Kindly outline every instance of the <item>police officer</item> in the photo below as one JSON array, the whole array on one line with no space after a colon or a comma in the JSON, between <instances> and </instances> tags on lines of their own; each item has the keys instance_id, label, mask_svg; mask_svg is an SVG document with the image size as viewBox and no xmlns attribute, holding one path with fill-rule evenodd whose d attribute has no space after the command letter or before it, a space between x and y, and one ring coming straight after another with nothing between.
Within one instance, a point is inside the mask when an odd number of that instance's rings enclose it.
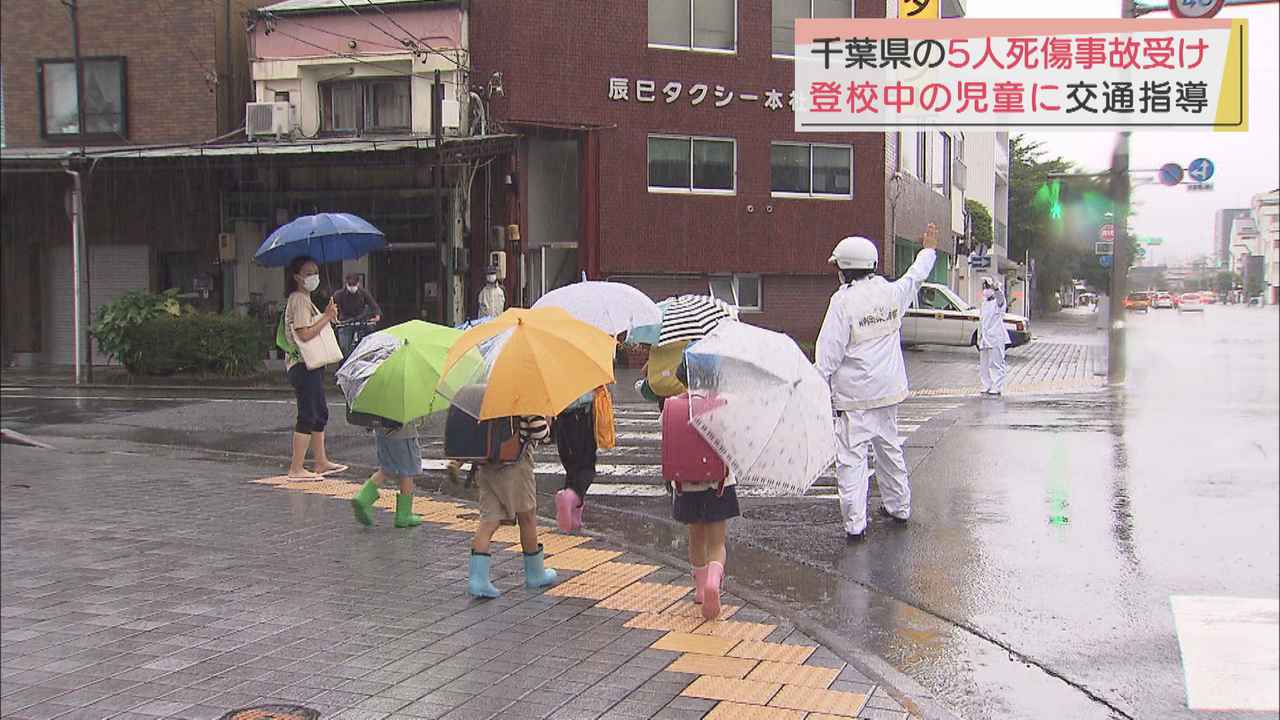
<instances>
[{"instance_id":1,"label":"police officer","mask_svg":"<svg viewBox=\"0 0 1280 720\"><path fill-rule=\"evenodd\" d=\"M1005 356L1006 347L1011 340L1004 322L1006 299L998 284L991 277L984 277L982 282L983 288L983 300L980 310L980 321L977 342L979 350L979 374L985 396L1000 396L1004 388L1007 371Z\"/></svg>"},{"instance_id":2,"label":"police officer","mask_svg":"<svg viewBox=\"0 0 1280 720\"><path fill-rule=\"evenodd\" d=\"M923 247L904 276L893 283L874 273L879 259L876 245L861 236L846 237L838 243L829 261L838 268L842 286L833 294L817 341L816 366L831 387L833 407L836 413L837 473L841 510L849 541L861 540L865 532L869 478L866 448L868 442L874 449L877 479L883 501L881 513L899 522L906 522L910 514L910 490L900 435L897 428L897 405L908 396L908 384L900 342L902 317L935 263L938 230L931 222L922 239Z\"/></svg>"},{"instance_id":3,"label":"police officer","mask_svg":"<svg viewBox=\"0 0 1280 720\"><path fill-rule=\"evenodd\" d=\"M498 267L491 265L485 268L486 278L486 284L479 293L479 318L497 318L505 309L506 301L504 288L498 283Z\"/></svg>"}]
</instances>

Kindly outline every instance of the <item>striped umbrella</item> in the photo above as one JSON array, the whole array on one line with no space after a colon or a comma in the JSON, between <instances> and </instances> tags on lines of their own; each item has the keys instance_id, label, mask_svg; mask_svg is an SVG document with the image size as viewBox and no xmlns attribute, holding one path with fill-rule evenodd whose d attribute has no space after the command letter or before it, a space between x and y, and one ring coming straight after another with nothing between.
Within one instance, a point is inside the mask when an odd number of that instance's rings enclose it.
<instances>
[{"instance_id":1,"label":"striped umbrella","mask_svg":"<svg viewBox=\"0 0 1280 720\"><path fill-rule=\"evenodd\" d=\"M662 309L662 323L656 345L660 346L683 341L696 341L706 336L724 319L737 319L737 310L733 306L712 297L695 295L685 295L665 300L659 304Z\"/></svg>"}]
</instances>

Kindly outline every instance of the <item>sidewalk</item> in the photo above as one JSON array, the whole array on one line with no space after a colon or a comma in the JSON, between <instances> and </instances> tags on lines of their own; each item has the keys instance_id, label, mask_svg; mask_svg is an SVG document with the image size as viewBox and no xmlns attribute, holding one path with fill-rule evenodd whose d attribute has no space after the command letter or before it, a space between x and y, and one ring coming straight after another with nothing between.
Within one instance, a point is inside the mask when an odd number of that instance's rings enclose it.
<instances>
[{"instance_id":1,"label":"sidewalk","mask_svg":"<svg viewBox=\"0 0 1280 720\"><path fill-rule=\"evenodd\" d=\"M839 718L905 720L918 701L898 696L796 630L789 622L728 594L724 621L704 623L690 602L688 568L667 566L595 538L542 531L550 565L561 573L560 583L545 591L524 590L518 545L496 551L494 573L502 598L480 602L465 593L467 550L475 515L473 504L420 496L415 506L429 521L417 530L394 531L385 511L371 530L354 524L347 501L357 486L345 481L301 485L264 477L271 470L194 451L163 455L153 446L63 440L59 452L14 446L4 447L0 637L0 716L28 720L99 718L217 718L232 709L263 704L304 705L326 717L359 719L610 718L835 720ZM514 528L502 528L495 541L516 543Z\"/></svg>"}]
</instances>

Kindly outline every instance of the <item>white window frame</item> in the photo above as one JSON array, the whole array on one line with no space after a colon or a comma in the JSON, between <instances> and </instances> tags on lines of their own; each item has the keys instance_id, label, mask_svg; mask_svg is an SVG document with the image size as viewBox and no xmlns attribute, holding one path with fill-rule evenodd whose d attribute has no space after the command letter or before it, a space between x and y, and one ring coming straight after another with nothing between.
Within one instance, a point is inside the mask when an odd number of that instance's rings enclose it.
<instances>
[{"instance_id":1,"label":"white window frame","mask_svg":"<svg viewBox=\"0 0 1280 720\"><path fill-rule=\"evenodd\" d=\"M656 194L701 195L732 196L736 195L738 170L737 161L738 160L736 138L726 137L679 135L653 133L646 136L646 183L649 193ZM648 185L648 170L649 166L648 147L649 139L689 140L690 146L689 158L690 162L689 168L690 188L684 189ZM723 142L732 143L733 151L733 166L732 170L733 184L732 189L706 189L694 187L694 155L691 142L702 141Z\"/></svg>"},{"instance_id":2,"label":"white window frame","mask_svg":"<svg viewBox=\"0 0 1280 720\"><path fill-rule=\"evenodd\" d=\"M756 273L736 273L732 274L725 274L709 275L707 279L708 285L708 296L715 297L712 281L730 279L733 294L732 303L740 312L751 313L758 313L763 312L763 275ZM741 305L739 300L741 296L739 288L743 279L756 281L757 287L757 304L748 306Z\"/></svg>"},{"instance_id":3,"label":"white window frame","mask_svg":"<svg viewBox=\"0 0 1280 720\"><path fill-rule=\"evenodd\" d=\"M930 152L928 160L929 176L928 183L934 192L947 198L951 197L952 170L951 165L954 159L954 139L949 133L938 131L936 135L938 152ZM935 163L941 172L941 177L934 177L934 167ZM932 141L928 145L933 146ZM947 151L944 155L943 150Z\"/></svg>"},{"instance_id":4,"label":"white window frame","mask_svg":"<svg viewBox=\"0 0 1280 720\"><path fill-rule=\"evenodd\" d=\"M774 53L772 47L772 0L770 0L770 31L771 59L790 61L794 62L795 57L794 52L791 54L782 54ZM850 0L850 19L857 17L856 4L857 0ZM810 10L809 19L813 19L813 6L814 0L809 0Z\"/></svg>"},{"instance_id":5,"label":"white window frame","mask_svg":"<svg viewBox=\"0 0 1280 720\"><path fill-rule=\"evenodd\" d=\"M688 0L690 12L689 45L675 45L663 43L655 43L647 42L647 48L722 55L737 55L740 37L738 0L733 0L734 7L733 48L729 49L703 47L694 45L694 10L693 5L696 0ZM648 28L646 19L646 42L648 35Z\"/></svg>"},{"instance_id":6,"label":"white window frame","mask_svg":"<svg viewBox=\"0 0 1280 720\"><path fill-rule=\"evenodd\" d=\"M852 145L824 143L809 143L790 141L771 141L770 146L778 145L809 148L809 181L810 191L806 193L801 192L777 191L772 191L772 161L770 169L770 175L771 197L778 198L809 199L847 201L853 198L854 160ZM846 193L819 193L813 191L814 153L813 148L827 148L847 150L849 155L849 183L850 191Z\"/></svg>"}]
</instances>

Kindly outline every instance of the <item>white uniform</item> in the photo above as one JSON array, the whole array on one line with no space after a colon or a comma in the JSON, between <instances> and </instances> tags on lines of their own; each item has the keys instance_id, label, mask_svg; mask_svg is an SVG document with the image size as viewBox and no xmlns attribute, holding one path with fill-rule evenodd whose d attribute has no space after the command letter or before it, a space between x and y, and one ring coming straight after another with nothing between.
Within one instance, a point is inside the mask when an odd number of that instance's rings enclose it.
<instances>
[{"instance_id":1,"label":"white uniform","mask_svg":"<svg viewBox=\"0 0 1280 720\"><path fill-rule=\"evenodd\" d=\"M877 275L842 286L832 297L818 340L816 352L817 368L831 386L834 409L838 411L836 424L837 446L837 477L846 533L860 534L865 530L869 475L865 446L870 443L875 453L877 478L885 509L902 520L910 515L910 490L900 434L897 428L897 404L907 397L908 387L900 336L902 318L923 281L928 277L937 256L933 249L923 249L903 277L892 283Z\"/></svg>"},{"instance_id":2,"label":"white uniform","mask_svg":"<svg viewBox=\"0 0 1280 720\"><path fill-rule=\"evenodd\" d=\"M501 315L505 308L505 292L501 285L495 284L487 284L479 293L479 317L484 318L493 318Z\"/></svg>"},{"instance_id":3,"label":"white uniform","mask_svg":"<svg viewBox=\"0 0 1280 720\"><path fill-rule=\"evenodd\" d=\"M983 301L980 311L980 324L978 334L978 342L980 366L979 373L984 392L993 393L1003 393L1007 372L1005 357L1006 346L1010 340L1008 331L1004 324L1003 319L1006 303L1003 292L996 288L993 298Z\"/></svg>"}]
</instances>

